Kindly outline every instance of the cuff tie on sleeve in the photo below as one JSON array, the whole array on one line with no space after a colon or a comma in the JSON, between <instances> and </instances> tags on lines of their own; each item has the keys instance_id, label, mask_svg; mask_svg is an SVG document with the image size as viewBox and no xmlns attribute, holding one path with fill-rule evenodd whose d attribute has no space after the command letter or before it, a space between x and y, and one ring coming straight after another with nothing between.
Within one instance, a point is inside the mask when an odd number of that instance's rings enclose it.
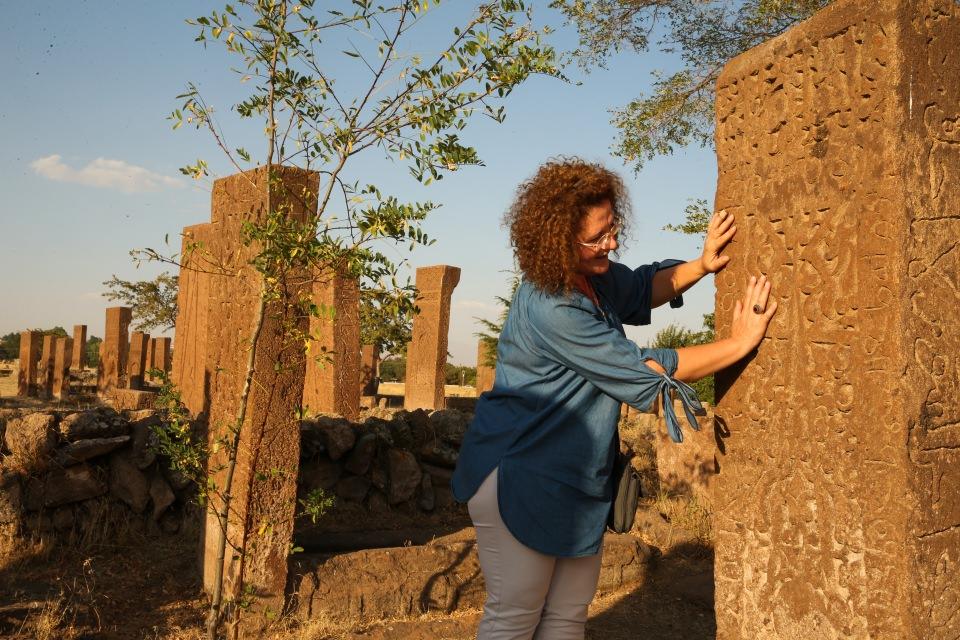
<instances>
[{"instance_id":1,"label":"cuff tie on sleeve","mask_svg":"<svg viewBox=\"0 0 960 640\"><path fill-rule=\"evenodd\" d=\"M670 389L675 390L680 400L689 425L697 432L700 428L695 415L705 415L705 411L702 406L695 391L690 385L663 374L658 391L661 400L666 423L669 435L674 442L679 443L683 442L683 434L670 397Z\"/></svg>"}]
</instances>

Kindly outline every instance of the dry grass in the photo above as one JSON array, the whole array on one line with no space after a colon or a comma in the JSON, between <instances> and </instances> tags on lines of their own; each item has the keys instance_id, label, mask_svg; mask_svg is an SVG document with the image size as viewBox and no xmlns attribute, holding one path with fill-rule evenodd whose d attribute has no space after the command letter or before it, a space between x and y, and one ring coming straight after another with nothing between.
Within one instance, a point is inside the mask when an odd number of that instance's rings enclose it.
<instances>
[{"instance_id":1,"label":"dry grass","mask_svg":"<svg viewBox=\"0 0 960 640\"><path fill-rule=\"evenodd\" d=\"M0 361L0 397L16 396L18 391L18 375L19 367L17 361Z\"/></svg>"}]
</instances>

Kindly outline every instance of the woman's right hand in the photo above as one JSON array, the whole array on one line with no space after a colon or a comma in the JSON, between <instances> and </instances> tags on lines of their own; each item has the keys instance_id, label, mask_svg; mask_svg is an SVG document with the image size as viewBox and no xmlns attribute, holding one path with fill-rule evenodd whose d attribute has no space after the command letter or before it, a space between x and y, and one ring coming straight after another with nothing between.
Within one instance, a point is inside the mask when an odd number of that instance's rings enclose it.
<instances>
[{"instance_id":1,"label":"woman's right hand","mask_svg":"<svg viewBox=\"0 0 960 640\"><path fill-rule=\"evenodd\" d=\"M775 300L768 303L771 285L764 274L759 277L751 276L746 288L743 300L737 300L734 310L730 337L741 345L744 354L748 353L758 346L765 335L769 324L778 307Z\"/></svg>"}]
</instances>

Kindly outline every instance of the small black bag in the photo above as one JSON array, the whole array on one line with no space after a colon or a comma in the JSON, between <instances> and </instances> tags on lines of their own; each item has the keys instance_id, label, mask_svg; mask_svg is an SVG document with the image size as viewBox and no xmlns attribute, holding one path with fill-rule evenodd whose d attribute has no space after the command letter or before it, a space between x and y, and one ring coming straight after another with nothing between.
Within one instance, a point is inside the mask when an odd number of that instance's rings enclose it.
<instances>
[{"instance_id":1,"label":"small black bag","mask_svg":"<svg viewBox=\"0 0 960 640\"><path fill-rule=\"evenodd\" d=\"M614 490L613 500L607 522L607 528L616 533L626 533L632 528L637 510L638 502L641 493L640 476L630 463L630 457L618 451L615 461L613 470Z\"/></svg>"}]
</instances>

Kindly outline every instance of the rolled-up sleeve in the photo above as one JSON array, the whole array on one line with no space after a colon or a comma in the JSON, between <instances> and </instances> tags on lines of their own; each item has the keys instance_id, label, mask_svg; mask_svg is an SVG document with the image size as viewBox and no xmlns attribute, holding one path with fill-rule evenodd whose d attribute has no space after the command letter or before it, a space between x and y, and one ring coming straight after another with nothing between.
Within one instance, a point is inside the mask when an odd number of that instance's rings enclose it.
<instances>
[{"instance_id":1,"label":"rolled-up sleeve","mask_svg":"<svg viewBox=\"0 0 960 640\"><path fill-rule=\"evenodd\" d=\"M611 397L643 410L651 406L664 380L664 376L646 366L645 360L655 360L663 367L668 377L672 377L678 367L676 350L640 348L589 310L578 305L575 300L549 308L549 318L531 318L531 324L540 347L553 359L576 372Z\"/></svg>"},{"instance_id":2,"label":"rolled-up sleeve","mask_svg":"<svg viewBox=\"0 0 960 640\"><path fill-rule=\"evenodd\" d=\"M635 325L645 325L651 322L652 293L654 276L658 271L682 264L681 260L669 259L632 269L622 264L611 262L609 270L604 274L594 278L595 284L608 301L624 324ZM683 299L680 295L670 301L670 306L675 309L683 305Z\"/></svg>"}]
</instances>

